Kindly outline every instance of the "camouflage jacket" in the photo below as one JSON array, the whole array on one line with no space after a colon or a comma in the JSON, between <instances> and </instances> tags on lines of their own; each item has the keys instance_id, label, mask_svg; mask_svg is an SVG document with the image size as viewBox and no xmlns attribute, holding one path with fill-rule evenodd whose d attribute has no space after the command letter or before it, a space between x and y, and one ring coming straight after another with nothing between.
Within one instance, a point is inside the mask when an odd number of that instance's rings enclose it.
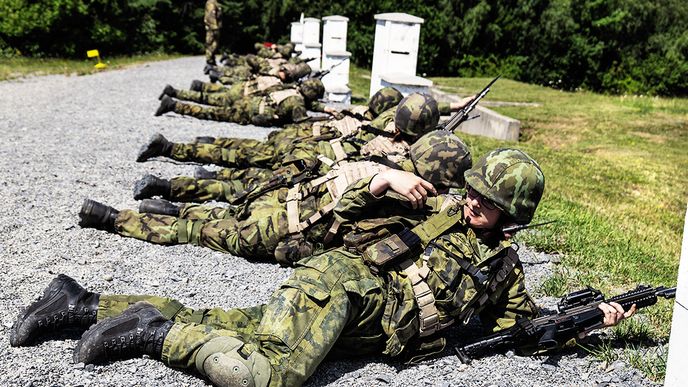
<instances>
[{"instance_id":1,"label":"camouflage jacket","mask_svg":"<svg viewBox=\"0 0 688 387\"><path fill-rule=\"evenodd\" d=\"M221 9L219 5L216 0L207 0L205 6L204 22L206 30L216 30L222 28L222 22L221 18L222 16Z\"/></svg>"},{"instance_id":2,"label":"camouflage jacket","mask_svg":"<svg viewBox=\"0 0 688 387\"><path fill-rule=\"evenodd\" d=\"M433 294L441 325L458 318L457 324L467 323L471 316L479 315L483 326L492 332L512 326L519 317L532 318L537 309L525 289L523 269L519 261L502 282L496 283L495 291L487 291L487 302L474 309L477 299L481 292L476 293L476 283L458 263L457 257L471 263L485 273L490 273L512 247L511 243L503 240L483 241L464 223L462 215L456 224L433 242L439 247L430 249L413 249L381 269L380 274L385 278L387 285L387 303L382 323L383 329L388 336L385 353L393 356L399 354L412 342L418 339L420 321L418 308L411 282L398 265L399 258L409 258L419 267L425 259L430 270L425 280ZM424 209L414 210L400 202L399 196L389 192L379 199L369 192L370 177L349 186L335 209L335 218L343 224L340 230L344 234L344 243L350 250L360 253L377 241L406 228L412 228L440 211L444 203L452 206L458 211L462 211L464 202L458 199L447 204L448 196L429 198ZM453 257L443 250L453 252Z\"/></svg>"},{"instance_id":3,"label":"camouflage jacket","mask_svg":"<svg viewBox=\"0 0 688 387\"><path fill-rule=\"evenodd\" d=\"M286 151L282 161L287 162L292 162L295 160L300 160L313 163L316 160L325 158L336 162L338 158L334 148L333 140L325 140L323 141L302 141L292 144L291 148ZM346 155L346 159L352 161L357 161L366 158L361 153L361 148L379 135L375 133L365 130L357 131L352 137L339 139L341 149ZM391 123L393 123L395 107L382 113L374 120L370 124L371 127L381 131ZM325 163L321 163L320 174L325 174L330 170L330 166Z\"/></svg>"}]
</instances>

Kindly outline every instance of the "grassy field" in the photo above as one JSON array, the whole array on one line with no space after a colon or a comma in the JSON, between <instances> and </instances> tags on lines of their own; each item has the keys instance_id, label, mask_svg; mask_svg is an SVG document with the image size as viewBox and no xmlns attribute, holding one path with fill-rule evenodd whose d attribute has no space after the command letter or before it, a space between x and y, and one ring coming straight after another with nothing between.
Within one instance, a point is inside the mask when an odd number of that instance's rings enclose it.
<instances>
[{"instance_id":1,"label":"grassy field","mask_svg":"<svg viewBox=\"0 0 688 387\"><path fill-rule=\"evenodd\" d=\"M565 92L500 78L484 100L537 103L541 106L495 107L496 111L521 121L521 137L519 143L508 143L460 133L460 137L471 147L475 159L490 149L507 146L521 148L539 162L546 177L546 189L534 222L556 219L558 223L520 234L519 239L538 250L562 255L562 263L557 273L542 285L541 294L557 296L589 284L611 295L634 288L638 284L675 286L688 193L688 99L601 95L583 91ZM638 343L648 340L666 340L670 329L672 302L660 301L657 306L643 310L639 318L632 319L614 329L615 337L624 343L624 358L657 380L662 380L666 353L644 353ZM435 85L445 92L466 96L481 90L491 78L433 78ZM369 71L355 68L351 84L355 96L368 96ZM592 354L603 360L616 357L609 342L591 349Z\"/></svg>"},{"instance_id":2,"label":"grassy field","mask_svg":"<svg viewBox=\"0 0 688 387\"><path fill-rule=\"evenodd\" d=\"M76 75L83 75L93 73L99 71L106 71L110 69L117 69L152 61L171 59L178 56L163 54L151 54L128 57L102 58L103 63L107 64L107 68L103 70L94 69L96 58L82 60L62 59L46 58L42 59L18 57L19 58L0 58L0 80L4 80L32 75L46 75L53 74Z\"/></svg>"}]
</instances>

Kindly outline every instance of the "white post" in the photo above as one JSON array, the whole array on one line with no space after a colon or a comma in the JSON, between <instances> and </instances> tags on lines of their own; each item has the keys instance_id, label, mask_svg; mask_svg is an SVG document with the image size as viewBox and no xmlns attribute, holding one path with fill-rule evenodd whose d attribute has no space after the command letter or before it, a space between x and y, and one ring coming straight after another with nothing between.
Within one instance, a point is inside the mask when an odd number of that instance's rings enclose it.
<instances>
[{"instance_id":1,"label":"white post","mask_svg":"<svg viewBox=\"0 0 688 387\"><path fill-rule=\"evenodd\" d=\"M321 70L321 54L320 31L320 19L308 17L303 19L303 43L304 47L300 56L303 58L315 58L307 62L313 71Z\"/></svg>"},{"instance_id":2,"label":"white post","mask_svg":"<svg viewBox=\"0 0 688 387\"><path fill-rule=\"evenodd\" d=\"M375 37L375 42L371 75L370 96L380 89L385 86L392 86L397 88L405 95L411 92L427 92L432 82L426 79L416 76L416 71L420 34L420 26L424 21L424 19L404 13L387 13L375 15L376 24Z\"/></svg>"},{"instance_id":3,"label":"white post","mask_svg":"<svg viewBox=\"0 0 688 387\"><path fill-rule=\"evenodd\" d=\"M299 22L291 22L291 29L290 40L294 45L296 51L302 51L304 47L303 44L303 23Z\"/></svg>"},{"instance_id":4,"label":"white post","mask_svg":"<svg viewBox=\"0 0 688 387\"><path fill-rule=\"evenodd\" d=\"M334 15L322 18L323 24L322 63L322 69L326 70L336 65L322 80L325 87L326 93L325 98L333 102L350 103L351 97L351 91L348 86L349 78L349 70L351 53L346 50L348 18L342 16Z\"/></svg>"},{"instance_id":5,"label":"white post","mask_svg":"<svg viewBox=\"0 0 688 387\"><path fill-rule=\"evenodd\" d=\"M682 243L682 247L677 284L676 298L674 304L672 322L672 327L670 335L669 350L664 386L667 387L681 387L685 386L688 379L688 358L685 354L685 351L688 346L688 308L688 209L687 207Z\"/></svg>"}]
</instances>

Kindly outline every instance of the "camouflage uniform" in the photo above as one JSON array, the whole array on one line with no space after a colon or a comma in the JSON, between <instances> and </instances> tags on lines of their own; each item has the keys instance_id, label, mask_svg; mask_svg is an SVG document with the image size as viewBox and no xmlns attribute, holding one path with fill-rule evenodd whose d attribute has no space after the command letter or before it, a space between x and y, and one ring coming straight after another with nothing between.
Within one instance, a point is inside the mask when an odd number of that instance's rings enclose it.
<instances>
[{"instance_id":1,"label":"camouflage uniform","mask_svg":"<svg viewBox=\"0 0 688 387\"><path fill-rule=\"evenodd\" d=\"M205 51L206 63L211 64L215 64L215 56L217 52L219 43L220 33L222 25L222 16L221 9L216 0L207 0L205 6L205 12L204 21L206 33L205 40Z\"/></svg>"},{"instance_id":2,"label":"camouflage uniform","mask_svg":"<svg viewBox=\"0 0 688 387\"><path fill-rule=\"evenodd\" d=\"M298 91L294 90L294 94L277 101L271 95L261 96L247 96L234 101L231 106L224 107L198 105L176 101L172 111L178 114L191 116L200 119L229 122L234 122L245 125L250 124L261 126L275 126L307 120L307 110L324 112L324 105L316 101L306 101Z\"/></svg>"},{"instance_id":3,"label":"camouflage uniform","mask_svg":"<svg viewBox=\"0 0 688 387\"><path fill-rule=\"evenodd\" d=\"M365 241L299 261L292 275L273 294L267 304L241 309L191 309L174 300L152 296L101 295L98 313L98 319L117 315L135 301L149 301L175 323L164 340L161 360L171 367L194 368L216 384L222 384L223 380L207 360L223 362L221 353L233 360L238 356L251 362L250 373L256 375L257 385L281 386L293 386L303 384L327 355L363 356L381 353L394 357L422 347L440 351L445 345L444 338L429 340L422 328L429 322L423 317L416 289L419 283L412 282L407 272L412 266L423 272L420 282L426 285L434 301L438 331L454 321L465 324L473 315L479 315L486 329L495 330L509 327L520 317L534 317L535 307L525 290L523 271L507 241L481 239L463 223L462 202L445 197L431 198L423 210L410 210L388 195L378 199L367 190L371 179L365 179L350 188L340 202L336 215L353 220L384 208L387 215L375 221L359 221L348 239L352 241ZM455 217L456 224L435 241L436 249L414 249L375 273L362 253L375 242L369 235L384 236L397 232L404 227L413 227L441 211ZM482 284L463 269L456 261L461 260L483 270L489 280Z\"/></svg>"},{"instance_id":4,"label":"camouflage uniform","mask_svg":"<svg viewBox=\"0 0 688 387\"><path fill-rule=\"evenodd\" d=\"M298 163L309 168L314 165L319 165L316 175L323 175L330 171L330 164L321 162L320 160L340 161L331 141L318 141L310 142L303 138L299 142L275 141L268 141L264 143L256 143L252 140L237 140L240 144L248 146L228 148L210 144L174 144L172 151L172 158L179 161L191 161L235 167L219 170L216 179L194 179L187 177L176 177L170 180L172 189L167 199L179 202L201 202L211 200L233 202L237 194L277 176L293 176L299 172L292 167ZM355 161L368 157L361 154L362 145L377 137L377 134L364 130L357 133L351 138L340 143L347 160ZM382 130L393 122L395 109L389 109L369 124L374 128ZM237 169L246 169L246 176L237 177ZM285 135L299 131L300 127L292 125L293 130L288 131ZM404 143L401 156L405 156L408 145ZM230 143L225 139L221 139L226 144Z\"/></svg>"},{"instance_id":5,"label":"camouflage uniform","mask_svg":"<svg viewBox=\"0 0 688 387\"><path fill-rule=\"evenodd\" d=\"M185 143L175 143L170 157L178 161L187 162L195 162L230 167L229 171L222 170L218 172L217 180L228 180L233 173L233 168L248 168L252 167L276 169L280 167L280 161L287 159L293 160L301 155L311 157L321 153L331 159L336 159L330 141L342 135L336 127L338 123L333 121L312 123L308 122L289 125L282 130L271 132L265 142L260 142L252 139L230 138L216 138L211 144ZM377 136L373 133L363 130L354 135L353 139L342 142L349 159L360 159L359 152L362 143L366 143ZM387 127L395 112L394 108L381 113L369 125L379 130L383 130ZM440 113L444 114L449 111L449 104L438 103ZM372 119L370 112L366 112L363 118ZM365 125L366 121L358 121ZM314 127L318 129L315 135ZM347 121L353 119L348 116Z\"/></svg>"},{"instance_id":6,"label":"camouflage uniform","mask_svg":"<svg viewBox=\"0 0 688 387\"><path fill-rule=\"evenodd\" d=\"M142 214L128 210L119 212L113 225L120 235L162 244L190 243L241 256L257 259L276 259L281 263L287 265L301 257L309 255L314 251L321 251L325 245L340 245L341 241L336 238L338 225L334 227L331 211L346 188L357 177L366 177L390 168L382 164L367 162L341 164L327 175L301 181L289 188L273 188L258 190L254 196L250 196L238 214L234 208L205 207L197 205L186 205L181 208L179 217L151 214ZM409 172L423 171L426 178L440 186L451 184L448 180L463 182L462 174L471 164L467 148L455 135L445 132L434 132L423 137L412 147L414 161L406 160L400 163L399 167ZM440 164L447 164L435 176L427 171ZM199 184L190 184L185 187L195 187ZM461 188L464 184L458 184L456 188Z\"/></svg>"}]
</instances>

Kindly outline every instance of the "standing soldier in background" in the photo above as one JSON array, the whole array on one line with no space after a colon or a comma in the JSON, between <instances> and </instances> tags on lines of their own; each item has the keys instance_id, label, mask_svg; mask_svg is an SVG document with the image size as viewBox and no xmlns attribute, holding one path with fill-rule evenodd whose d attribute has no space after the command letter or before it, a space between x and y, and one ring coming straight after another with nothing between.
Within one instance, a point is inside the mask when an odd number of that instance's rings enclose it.
<instances>
[{"instance_id":1,"label":"standing soldier in background","mask_svg":"<svg viewBox=\"0 0 688 387\"><path fill-rule=\"evenodd\" d=\"M205 51L206 63L210 65L216 65L215 55L218 49L219 44L220 30L222 26L221 16L222 14L221 9L216 0L206 0L204 20L206 33L205 40Z\"/></svg>"}]
</instances>

